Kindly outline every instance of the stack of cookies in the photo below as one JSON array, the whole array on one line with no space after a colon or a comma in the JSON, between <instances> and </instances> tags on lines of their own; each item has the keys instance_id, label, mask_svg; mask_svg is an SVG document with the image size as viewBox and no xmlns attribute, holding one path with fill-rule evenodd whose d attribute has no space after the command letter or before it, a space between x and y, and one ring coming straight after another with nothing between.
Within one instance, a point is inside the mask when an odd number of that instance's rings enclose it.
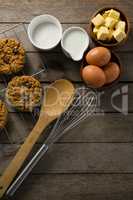
<instances>
[{"instance_id":1,"label":"stack of cookies","mask_svg":"<svg viewBox=\"0 0 133 200\"><path fill-rule=\"evenodd\" d=\"M29 112L33 111L34 107L38 106L40 102L42 94L42 90L40 82L33 77L31 76L15 76L8 84L6 91L6 99L8 100L8 104L20 110L20 111ZM0 75L11 75L9 74L15 75L15 74L23 69L25 61L25 50L20 42L15 39L9 38L3 38L5 39L0 39ZM4 128L6 124L7 118L7 109L5 104L0 99L0 128Z\"/></svg>"}]
</instances>

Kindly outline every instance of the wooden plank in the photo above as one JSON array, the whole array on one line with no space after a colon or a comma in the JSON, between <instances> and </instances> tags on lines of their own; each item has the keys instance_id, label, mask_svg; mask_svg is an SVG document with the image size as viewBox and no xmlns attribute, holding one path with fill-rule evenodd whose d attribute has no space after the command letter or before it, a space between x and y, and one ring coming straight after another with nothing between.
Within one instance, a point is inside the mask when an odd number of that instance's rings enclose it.
<instances>
[{"instance_id":1,"label":"wooden plank","mask_svg":"<svg viewBox=\"0 0 133 200\"><path fill-rule=\"evenodd\" d=\"M12 32L11 30L5 33L7 34L0 34L0 37L15 37L21 41L24 45L27 51L34 51L29 53L27 53L25 67L25 73L31 75L36 73L41 70L42 70L43 66L48 68L47 69L47 73L40 73L39 77L41 81L52 81L59 78L65 77L73 81L80 81L79 68L80 70L81 62L74 62L70 59L67 58L62 52L60 46L59 46L55 49L53 51L42 53L38 52L31 44L28 39L27 35L23 26L19 25L21 26L16 27ZM133 81L132 76L132 67L131 62L132 64L132 59L133 41L130 41L130 38L129 41L126 46L123 46L123 52L121 47L120 47L118 52L116 53L119 55L123 69L123 74L121 78L122 81ZM35 53L37 54L33 53L33 52L37 52ZM131 50L131 52L128 51Z\"/></svg>"},{"instance_id":2,"label":"wooden plank","mask_svg":"<svg viewBox=\"0 0 133 200\"><path fill-rule=\"evenodd\" d=\"M112 48L112 50L120 52L124 52L133 51L133 31L131 28L129 34L127 41L124 44L117 47ZM85 23L80 24L76 23L69 24L71 23L64 24L64 23L62 24L63 30L65 30L70 27L73 26L79 26L85 29L88 33L89 35L89 23L83 24ZM27 47L26 50L29 51L37 51L37 49L36 49L32 46L31 45L28 38L27 37L23 32L23 37L20 38L20 41L26 45L23 45ZM59 46L55 48L50 52L58 52L62 51L60 49L60 45L57 45ZM90 48L93 48L96 44L93 43L90 37ZM24 24L25 26L25 30L27 30L28 26L28 24ZM133 22L131 22L131 27L133 26ZM18 33L18 37L19 39L19 34L21 33ZM19 29L18 27L17 31ZM22 31L24 32L25 31L21 30ZM19 28L21 29L21 27ZM24 38L25 36L25 40ZM26 43L25 41L26 39Z\"/></svg>"},{"instance_id":3,"label":"wooden plank","mask_svg":"<svg viewBox=\"0 0 133 200\"><path fill-rule=\"evenodd\" d=\"M26 23L21 24L7 23L0 23L0 33L0 37L12 37L20 40L21 42L24 46L26 50L26 51L30 51L37 52L38 50L32 46L28 38L27 33L28 24ZM131 28L129 35L129 37L125 44L122 45L117 47L113 48L113 50L118 51L124 52L133 51L133 31ZM85 23L87 24L70 23L72 24L68 23L66 24L62 24L63 28L63 30L65 30L71 26L79 26L83 28L89 33L89 24ZM49 52L61 52L60 45L57 45L59 46L55 48L51 51ZM94 45L90 39L90 47L93 47ZM131 26L132 28L133 23L132 21ZM5 33L1 33L1 32L6 31Z\"/></svg>"},{"instance_id":4,"label":"wooden plank","mask_svg":"<svg viewBox=\"0 0 133 200\"><path fill-rule=\"evenodd\" d=\"M125 114L128 114L125 112L125 108L127 112L133 112L133 106L132 102L133 94L133 85L131 82L130 84L126 83L119 83L117 84L111 88L107 88L106 90L98 91L95 92L98 101L97 105L97 109L96 111L97 113L112 112L121 112ZM13 109L8 103L4 96L5 91L6 90L1 88L6 88L4 84L3 86L2 82L0 85L1 91L2 91L0 95L1 95L7 104L7 105L9 112L17 112L17 110ZM75 84L75 87L81 87L84 85L82 84ZM42 84L42 87L44 87L48 85L49 84Z\"/></svg>"},{"instance_id":5,"label":"wooden plank","mask_svg":"<svg viewBox=\"0 0 133 200\"><path fill-rule=\"evenodd\" d=\"M13 1L12 0L4 1L0 0L1 5L0 9L1 17L0 21L3 22L21 22L25 21L29 22L30 19L37 15L45 14L46 13L54 15L59 18L61 22L65 22L69 23L73 22L73 23L77 22L78 23L88 22L88 20L96 10L102 7L104 7L112 5L124 11L131 21L133 21L133 18L132 9L128 9L133 6L132 1L128 0L124 0L121 2L120 0L114 1L113 0L107 1L102 0L92 1L94 0L86 1L79 0L73 1L65 1L67 0L59 1L52 0L52 1L47 0L43 1L39 0L31 0L33 1L22 0L18 2L17 0Z\"/></svg>"},{"instance_id":6,"label":"wooden plank","mask_svg":"<svg viewBox=\"0 0 133 200\"><path fill-rule=\"evenodd\" d=\"M130 84L126 83L119 83L114 86L109 88L106 88L106 90L98 91L96 89L95 94L98 101L97 104L97 108L96 112L98 113L111 112L121 112L127 114L125 111L125 108L127 112L133 112L133 106L132 102L133 94L133 85L131 82ZM15 112L18 111L14 109L8 104L7 104L9 112ZM78 87L78 88L84 86L83 82L81 85L81 83L79 84L75 84L75 88ZM48 86L48 84L42 84L42 87L45 88L45 86ZM8 103L6 99L4 100ZM2 93L3 95L5 94L3 93Z\"/></svg>"},{"instance_id":7,"label":"wooden plank","mask_svg":"<svg viewBox=\"0 0 133 200\"><path fill-rule=\"evenodd\" d=\"M14 36L21 41L24 45L27 51L32 51L37 53L27 53L25 67L25 73L28 74L34 74L41 70L42 70L43 66L48 68L47 69L47 73L40 73L39 77L41 81L52 81L59 78L65 77L73 81L80 81L79 68L80 70L81 62L74 62L70 59L67 58L62 52L60 47L59 47L54 50L49 52L41 53L37 52L35 48L33 47L29 41L24 27L20 25L20 26L16 27L12 32L11 30L1 35L0 36L1 37L14 37ZM133 81L132 76L132 65L131 67L132 59L132 52L129 52L129 50L133 50L133 42L129 40L129 41L126 46L123 46L124 53L123 51L121 52L122 48L119 48L120 52L118 51L117 53L120 57L123 69L123 74L121 78L122 81Z\"/></svg>"},{"instance_id":8,"label":"wooden plank","mask_svg":"<svg viewBox=\"0 0 133 200\"><path fill-rule=\"evenodd\" d=\"M128 116L123 115L119 113L112 113L104 114L104 115L99 113L99 114L89 118L73 129L63 136L58 142L59 143L77 143L104 142L133 142L133 136L132 132L133 128L133 114L129 114ZM26 114L21 115L17 113L9 113L8 125L6 129L9 135L9 140L6 134L6 132L2 131L0 137L0 143L8 143L10 144L10 140L13 142L14 143L18 144L23 142L33 127L35 123L30 115ZM51 129L53 125L52 124L40 139L39 142L43 142L46 137L50 132Z\"/></svg>"},{"instance_id":9,"label":"wooden plank","mask_svg":"<svg viewBox=\"0 0 133 200\"><path fill-rule=\"evenodd\" d=\"M103 112L117 112L127 113L124 111L132 112L133 108L132 107L132 84L128 84L124 83L122 84L118 84L115 86L109 89L109 88L104 91L101 91L99 101L100 101L99 105L100 111L101 112L103 108Z\"/></svg>"},{"instance_id":10,"label":"wooden plank","mask_svg":"<svg viewBox=\"0 0 133 200\"><path fill-rule=\"evenodd\" d=\"M29 200L29 199L36 200L36 199L40 200L45 198L47 200L55 199L56 200L63 200L61 199L68 200L89 200L87 199L96 200L108 200L106 199L113 200L126 200L124 199L132 200L133 198L133 175L131 174L122 174L118 175L114 174L108 175L95 175L91 174L73 175L67 175L63 174L61 175L46 175L30 176L25 182L21 188L13 198L15 200L24 200L22 199Z\"/></svg>"},{"instance_id":11,"label":"wooden plank","mask_svg":"<svg viewBox=\"0 0 133 200\"><path fill-rule=\"evenodd\" d=\"M80 72L81 62L75 62L70 59L67 58L64 54L60 53L50 52L52 53L27 53L26 61L24 69L24 73L28 75L34 75L42 82L51 82L58 79L62 78L66 78L72 81L81 81ZM123 53L117 52L117 54L120 57L123 70L120 81L128 82L132 82L133 80L132 74L133 70L132 65L132 53L126 52L128 53ZM7 76L6 75L5 80L9 81L11 78L11 76ZM4 82L3 77L1 77L0 82Z\"/></svg>"},{"instance_id":12,"label":"wooden plank","mask_svg":"<svg viewBox=\"0 0 133 200\"><path fill-rule=\"evenodd\" d=\"M77 143L66 143L62 144L56 143L58 144L54 144L52 149L43 157L41 161L33 171L33 173L39 174L50 173L69 173L124 173L133 173L133 161L132 157L133 153L133 143ZM12 150L13 146L4 144L6 145L2 145L2 149L0 152L0 173L2 173L5 168L9 163L12 158L13 158L15 151ZM38 146L36 146L35 151L37 150ZM14 150L16 147L15 145Z\"/></svg>"},{"instance_id":13,"label":"wooden plank","mask_svg":"<svg viewBox=\"0 0 133 200\"><path fill-rule=\"evenodd\" d=\"M100 173L112 173L110 172L118 173L122 172L123 173L132 173L133 171L133 163L132 159L133 149L133 144L129 144L120 143L122 144L116 143L118 144L112 143L108 144L104 143L100 144L96 143L85 144L71 144L67 143L69 144L55 144L52 149L50 153L49 151L44 159L43 157L42 160L39 165L38 165L34 171L34 173L43 173L47 172L52 173L62 173L66 172L71 173Z\"/></svg>"},{"instance_id":14,"label":"wooden plank","mask_svg":"<svg viewBox=\"0 0 133 200\"><path fill-rule=\"evenodd\" d=\"M40 53L42 54L28 53L27 56L27 60L25 66L25 73L28 74L35 74L37 71L41 70L43 65L46 66L46 71L43 72L38 75L38 77L40 80L41 81L50 81L50 82L60 78L64 78L64 77L72 81L81 81L80 72L81 62L75 62L70 59L68 59L65 55L61 53L56 53L52 52L50 53ZM123 53L125 52L117 52L117 55L120 57L123 70L120 81L129 81L127 82L133 81L132 72L133 71L132 64L132 52L128 53L130 52Z\"/></svg>"},{"instance_id":15,"label":"wooden plank","mask_svg":"<svg viewBox=\"0 0 133 200\"><path fill-rule=\"evenodd\" d=\"M126 116L116 113L108 113L101 116L103 107L105 112L116 112L110 101L112 95L115 91L119 92L122 87L129 82L128 86L129 96L129 111L133 112L132 102L133 90L132 68L133 34L132 29L128 41L124 46L114 50L118 51L124 67L124 73L121 80L124 84L118 84L116 88L109 89L101 96L100 101L100 114L88 120L60 140L40 163L23 186L21 191L17 193L14 199L41 200L43 197L47 200L55 199L74 200L87 199L95 200L100 199L123 200L128 199L133 200L133 167L132 156L133 152L132 139L132 113ZM104 6L113 5L123 10L129 17L132 27L133 21L133 15L132 11L133 3L131 0L124 0L108 1L100 0L94 1L90 0L83 1L81 0L69 1L64 0L60 1L53 0L49 1L34 0L6 1L0 0L1 23L0 30L5 29L17 22L29 22L35 16L46 13L52 14L59 18L63 24L63 30L72 25L78 25L87 28L89 18L97 9ZM15 144L7 145L0 145L0 174L5 168L15 154L16 150L34 125L35 121L28 114L12 113L9 116L9 123L7 127L7 132L9 132L9 136ZM59 46L54 51L46 53L44 57L46 64L48 61L48 73L42 73L37 77L42 81L50 82L58 78L67 78L73 81L80 81L79 76L79 64L73 64L61 55ZM36 61L33 60L34 54L27 58L25 73L30 74L38 72L43 64L41 55L36 53ZM26 46L26 51L36 51L28 41L25 31L18 28L16 38L19 36ZM0 143L7 142L7 137L1 131ZM115 102L119 107L122 99L117 96ZM31 62L33 67L28 69ZM0 86L1 90L4 87ZM39 141L42 142L44 138ZM57 57L60 56L58 61Z\"/></svg>"}]
</instances>

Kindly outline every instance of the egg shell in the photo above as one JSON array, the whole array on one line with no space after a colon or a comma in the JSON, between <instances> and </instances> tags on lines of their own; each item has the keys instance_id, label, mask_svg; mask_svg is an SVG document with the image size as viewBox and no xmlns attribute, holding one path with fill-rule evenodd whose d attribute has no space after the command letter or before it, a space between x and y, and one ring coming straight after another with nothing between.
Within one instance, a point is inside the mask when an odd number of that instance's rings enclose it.
<instances>
[{"instance_id":1,"label":"egg shell","mask_svg":"<svg viewBox=\"0 0 133 200\"><path fill-rule=\"evenodd\" d=\"M111 58L111 54L110 50L104 47L96 47L92 49L87 53L86 58L86 62L91 65L96 65L101 67L108 64Z\"/></svg>"},{"instance_id":2,"label":"egg shell","mask_svg":"<svg viewBox=\"0 0 133 200\"><path fill-rule=\"evenodd\" d=\"M82 77L85 83L93 87L93 88L97 88L101 87L105 84L106 80L106 78L103 70L97 66L93 65L88 65L84 67L82 71Z\"/></svg>"},{"instance_id":3,"label":"egg shell","mask_svg":"<svg viewBox=\"0 0 133 200\"><path fill-rule=\"evenodd\" d=\"M105 66L103 70L104 70L105 75L106 79L106 84L111 83L117 79L120 73L120 68L118 64L114 62L111 62L109 63Z\"/></svg>"}]
</instances>

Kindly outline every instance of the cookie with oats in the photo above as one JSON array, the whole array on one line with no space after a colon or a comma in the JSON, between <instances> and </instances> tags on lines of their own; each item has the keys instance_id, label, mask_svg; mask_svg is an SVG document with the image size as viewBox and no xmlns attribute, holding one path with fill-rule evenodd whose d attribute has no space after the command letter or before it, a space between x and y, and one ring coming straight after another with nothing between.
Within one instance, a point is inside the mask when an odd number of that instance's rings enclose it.
<instances>
[{"instance_id":1,"label":"cookie with oats","mask_svg":"<svg viewBox=\"0 0 133 200\"><path fill-rule=\"evenodd\" d=\"M0 74L10 74L15 73L19 71L24 67L25 57L25 51L23 47L20 42L15 39L6 38L2 38L1 40L0 38Z\"/></svg>"},{"instance_id":2,"label":"cookie with oats","mask_svg":"<svg viewBox=\"0 0 133 200\"><path fill-rule=\"evenodd\" d=\"M32 111L34 107L38 106L40 102L42 95L42 88L40 83L38 80L31 76L29 76L23 75L25 76L17 76L12 79L8 84L8 86L6 92L6 96L8 100L9 103L14 107L22 111Z\"/></svg>"},{"instance_id":3,"label":"cookie with oats","mask_svg":"<svg viewBox=\"0 0 133 200\"><path fill-rule=\"evenodd\" d=\"M5 126L6 125L8 112L5 104L1 99L0 101L0 129L3 129Z\"/></svg>"}]
</instances>

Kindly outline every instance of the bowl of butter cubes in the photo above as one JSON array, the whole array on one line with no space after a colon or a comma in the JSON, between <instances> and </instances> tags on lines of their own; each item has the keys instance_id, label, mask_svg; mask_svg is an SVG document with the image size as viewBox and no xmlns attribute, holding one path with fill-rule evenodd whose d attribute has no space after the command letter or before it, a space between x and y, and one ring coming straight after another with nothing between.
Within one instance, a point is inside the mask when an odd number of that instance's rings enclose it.
<instances>
[{"instance_id":1,"label":"bowl of butter cubes","mask_svg":"<svg viewBox=\"0 0 133 200\"><path fill-rule=\"evenodd\" d=\"M99 10L92 16L89 29L90 34L93 40L99 44L103 46L110 47L117 46L125 42L128 37L129 31L129 22L127 18L124 13L117 8L108 7Z\"/></svg>"}]
</instances>

